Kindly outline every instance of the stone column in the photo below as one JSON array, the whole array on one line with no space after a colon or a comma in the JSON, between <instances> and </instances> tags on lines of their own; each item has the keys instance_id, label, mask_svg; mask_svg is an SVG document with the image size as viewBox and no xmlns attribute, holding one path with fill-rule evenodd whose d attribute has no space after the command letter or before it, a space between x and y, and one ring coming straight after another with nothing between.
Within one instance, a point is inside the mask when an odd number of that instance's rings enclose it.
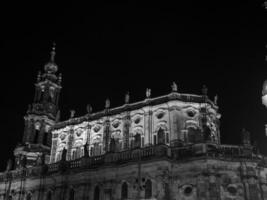
<instances>
[{"instance_id":1,"label":"stone column","mask_svg":"<svg viewBox=\"0 0 267 200\"><path fill-rule=\"evenodd\" d=\"M67 158L65 159L70 160L71 160L71 150L72 150L74 135L73 137L74 131L72 126L70 129L70 133L68 138L67 149Z\"/></svg>"},{"instance_id":2,"label":"stone column","mask_svg":"<svg viewBox=\"0 0 267 200\"><path fill-rule=\"evenodd\" d=\"M170 131L170 144L174 144L172 143L176 141L179 139L179 135L181 135L179 133L177 121L178 121L177 116L177 112L175 108L169 108L169 117L170 123L169 121Z\"/></svg>"},{"instance_id":3,"label":"stone column","mask_svg":"<svg viewBox=\"0 0 267 200\"><path fill-rule=\"evenodd\" d=\"M129 140L130 128L131 122L130 115L127 111L127 113L123 120L123 141L124 139L123 144L123 149L125 149L125 150L129 148Z\"/></svg>"},{"instance_id":4,"label":"stone column","mask_svg":"<svg viewBox=\"0 0 267 200\"><path fill-rule=\"evenodd\" d=\"M104 125L103 140L103 145L104 145L103 149L105 153L109 152L110 148L109 149L110 144L109 146L110 142L110 123L109 119L106 119L105 123L104 121Z\"/></svg>"},{"instance_id":5,"label":"stone column","mask_svg":"<svg viewBox=\"0 0 267 200\"><path fill-rule=\"evenodd\" d=\"M149 136L149 143L152 143L153 137L152 139L153 135L152 137L153 133L153 113L150 109L148 114L149 116L149 124L148 128Z\"/></svg>"},{"instance_id":6,"label":"stone column","mask_svg":"<svg viewBox=\"0 0 267 200\"><path fill-rule=\"evenodd\" d=\"M57 138L55 137L56 138L52 138L52 142L51 153L50 163L54 163L56 158L56 154L57 144Z\"/></svg>"},{"instance_id":7,"label":"stone column","mask_svg":"<svg viewBox=\"0 0 267 200\"><path fill-rule=\"evenodd\" d=\"M152 132L152 114L153 112L149 109L151 108L147 107L145 108L144 119L144 127L145 143L152 145L151 144L153 143Z\"/></svg>"}]
</instances>

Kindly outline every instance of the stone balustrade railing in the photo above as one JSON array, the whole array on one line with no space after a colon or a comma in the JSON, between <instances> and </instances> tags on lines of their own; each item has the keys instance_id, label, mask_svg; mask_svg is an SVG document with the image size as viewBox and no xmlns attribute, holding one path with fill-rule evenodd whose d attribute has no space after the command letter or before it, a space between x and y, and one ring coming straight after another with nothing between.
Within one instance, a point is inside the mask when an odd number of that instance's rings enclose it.
<instances>
[{"instance_id":1,"label":"stone balustrade railing","mask_svg":"<svg viewBox=\"0 0 267 200\"><path fill-rule=\"evenodd\" d=\"M204 144L198 144L183 146L176 146L158 145L142 148L130 149L125 151L119 152L107 153L102 155L90 157L83 157L75 160L67 161L59 161L59 162L46 165L20 169L2 173L0 175L0 182L7 181L12 179L16 179L29 177L50 175L56 173L63 173L69 169L92 168L96 168L105 165L115 165L123 163L140 161L157 158L164 158L173 160L194 159L201 157L206 157L222 159L234 159L238 158L243 159L256 159L263 163L267 164L267 160L257 154L253 153L253 148L249 147L229 145L221 145L202 143Z\"/></svg>"}]
</instances>

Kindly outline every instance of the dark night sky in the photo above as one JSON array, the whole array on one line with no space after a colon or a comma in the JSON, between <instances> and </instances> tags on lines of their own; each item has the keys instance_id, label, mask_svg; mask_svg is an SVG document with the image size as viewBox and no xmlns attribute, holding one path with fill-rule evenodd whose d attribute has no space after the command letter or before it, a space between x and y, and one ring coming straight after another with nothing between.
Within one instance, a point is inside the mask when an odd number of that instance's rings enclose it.
<instances>
[{"instance_id":1,"label":"dark night sky","mask_svg":"<svg viewBox=\"0 0 267 200\"><path fill-rule=\"evenodd\" d=\"M169 93L171 81L177 81L179 92L199 94L204 83L208 86L211 100L218 93L221 117L221 131L222 143L238 144L240 140L240 134L243 127L250 131L253 139L258 141L262 153L267 154L267 139L264 132L264 125L267 121L267 109L261 105L261 95L262 83L267 77L267 64L264 60L266 53L265 44L267 44L267 11L262 6L262 2L253 0L232 4L222 2L207 4L201 2L181 3L177 4L157 3L146 5L133 1L129 1L122 4L105 3L101 4L91 4L82 6L66 5L59 7L51 5L42 5L34 7L24 5L2 7L2 11L0 15L1 33L1 97L0 108L1 112L0 169L4 170L8 157L12 156L14 147L22 138L24 122L23 117L26 112L28 104L32 102L34 94L34 84L38 70L43 69L43 65L48 61L52 42L56 40L57 46L56 61L63 76L63 89L61 95L60 105L64 119L69 118L69 110L73 108L79 116L85 114L86 103L92 104L94 111L103 110L106 97L110 98L112 107L122 105L126 91L130 90L132 102L144 99L146 87L151 88L153 97Z\"/></svg>"}]
</instances>

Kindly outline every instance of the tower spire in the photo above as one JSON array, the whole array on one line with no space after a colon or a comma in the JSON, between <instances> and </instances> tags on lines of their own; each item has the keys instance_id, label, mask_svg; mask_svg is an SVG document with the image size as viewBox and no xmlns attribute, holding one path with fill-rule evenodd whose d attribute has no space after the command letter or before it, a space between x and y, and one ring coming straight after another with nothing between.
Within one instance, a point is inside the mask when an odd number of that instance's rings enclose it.
<instances>
[{"instance_id":1,"label":"tower spire","mask_svg":"<svg viewBox=\"0 0 267 200\"><path fill-rule=\"evenodd\" d=\"M50 59L48 63L44 66L44 70L49 74L54 74L58 71L58 67L56 63L55 62L56 48L56 44L57 43L53 42L52 49L50 53Z\"/></svg>"}]
</instances>

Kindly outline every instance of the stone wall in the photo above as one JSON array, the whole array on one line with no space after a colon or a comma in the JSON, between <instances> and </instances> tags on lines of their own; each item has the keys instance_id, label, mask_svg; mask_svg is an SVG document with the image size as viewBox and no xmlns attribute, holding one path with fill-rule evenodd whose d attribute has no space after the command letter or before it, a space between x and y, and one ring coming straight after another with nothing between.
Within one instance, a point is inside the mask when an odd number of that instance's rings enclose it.
<instances>
[{"instance_id":1,"label":"stone wall","mask_svg":"<svg viewBox=\"0 0 267 200\"><path fill-rule=\"evenodd\" d=\"M82 199L94 199L95 187L99 187L99 198L102 200L107 199L120 200L122 192L122 184L126 183L128 187L127 193L128 199L132 199L183 200L218 200L216 199L225 200L260 200L267 199L267 184L266 179L267 167L259 167L258 162L246 161L234 161L215 159L203 159L199 158L185 161L172 161L163 159L159 160L148 161L132 162L120 165L106 166L101 168L88 170L78 169L40 177L27 178L26 180L14 180L11 182L1 182L0 187L0 200L3 199L4 194L11 196L15 199L26 199L27 196L31 196L35 200L44 200L48 199L50 191L52 199L71 199L71 190L74 192L75 200ZM152 184L152 194L150 198L145 198L147 194L146 187L150 180Z\"/></svg>"}]
</instances>

